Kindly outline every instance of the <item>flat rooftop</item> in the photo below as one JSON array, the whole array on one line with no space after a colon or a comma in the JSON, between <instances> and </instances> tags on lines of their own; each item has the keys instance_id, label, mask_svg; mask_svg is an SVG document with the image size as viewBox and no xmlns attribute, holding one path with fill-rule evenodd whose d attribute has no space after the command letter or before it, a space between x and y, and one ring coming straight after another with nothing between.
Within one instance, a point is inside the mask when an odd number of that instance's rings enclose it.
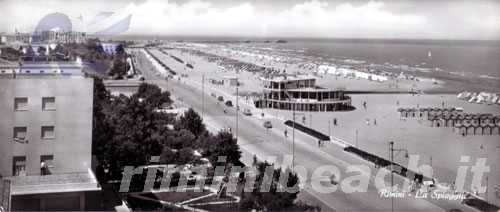
<instances>
[{"instance_id":1,"label":"flat rooftop","mask_svg":"<svg viewBox=\"0 0 500 212\"><path fill-rule=\"evenodd\" d=\"M16 62L10 61L0 58L0 68L6 68L19 67L19 64Z\"/></svg>"},{"instance_id":2,"label":"flat rooftop","mask_svg":"<svg viewBox=\"0 0 500 212\"><path fill-rule=\"evenodd\" d=\"M100 190L96 178L90 170L88 172L74 173L47 175L42 176L38 175L32 176L22 176L8 177L7 179L12 180L12 195L23 195L34 194L55 193L72 192L89 191L96 191Z\"/></svg>"},{"instance_id":3,"label":"flat rooftop","mask_svg":"<svg viewBox=\"0 0 500 212\"><path fill-rule=\"evenodd\" d=\"M33 67L34 68L47 67L51 67L70 68L81 68L82 66L82 64L74 61L37 61L35 62L25 61L22 63L22 67L25 68Z\"/></svg>"}]
</instances>

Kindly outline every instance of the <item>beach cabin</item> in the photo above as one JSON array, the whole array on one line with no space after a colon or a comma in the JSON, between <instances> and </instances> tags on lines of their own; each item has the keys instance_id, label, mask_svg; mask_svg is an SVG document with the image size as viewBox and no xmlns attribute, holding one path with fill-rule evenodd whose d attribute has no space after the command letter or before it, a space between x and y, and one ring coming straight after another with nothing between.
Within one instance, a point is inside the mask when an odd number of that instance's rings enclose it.
<instances>
[{"instance_id":1,"label":"beach cabin","mask_svg":"<svg viewBox=\"0 0 500 212\"><path fill-rule=\"evenodd\" d=\"M492 124L483 124L481 125L482 127L482 134L485 135L492 135L492 128L493 128L496 126Z\"/></svg>"},{"instance_id":2,"label":"beach cabin","mask_svg":"<svg viewBox=\"0 0 500 212\"><path fill-rule=\"evenodd\" d=\"M472 124L464 124L464 125L466 128L466 135L474 135L475 133L475 126Z\"/></svg>"},{"instance_id":3,"label":"beach cabin","mask_svg":"<svg viewBox=\"0 0 500 212\"><path fill-rule=\"evenodd\" d=\"M429 114L430 108L426 107L422 108L419 108L418 115L419 118L422 119L427 119Z\"/></svg>"},{"instance_id":4,"label":"beach cabin","mask_svg":"<svg viewBox=\"0 0 500 212\"><path fill-rule=\"evenodd\" d=\"M463 124L456 124L454 127L459 134L465 136L467 135L467 126Z\"/></svg>"},{"instance_id":5,"label":"beach cabin","mask_svg":"<svg viewBox=\"0 0 500 212\"><path fill-rule=\"evenodd\" d=\"M444 125L444 121L441 117L437 116L432 116L434 117L431 117L429 121L431 122L431 127L443 127Z\"/></svg>"},{"instance_id":6,"label":"beach cabin","mask_svg":"<svg viewBox=\"0 0 500 212\"><path fill-rule=\"evenodd\" d=\"M495 125L490 125L491 131L491 135L500 135L500 126L497 124L493 124Z\"/></svg>"}]
</instances>

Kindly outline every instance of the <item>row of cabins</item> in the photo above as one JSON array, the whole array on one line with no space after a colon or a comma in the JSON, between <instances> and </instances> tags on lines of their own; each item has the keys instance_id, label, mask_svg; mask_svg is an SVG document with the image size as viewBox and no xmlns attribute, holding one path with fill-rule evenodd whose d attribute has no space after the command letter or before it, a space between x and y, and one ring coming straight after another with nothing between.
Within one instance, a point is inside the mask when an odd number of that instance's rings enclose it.
<instances>
[{"instance_id":1,"label":"row of cabins","mask_svg":"<svg viewBox=\"0 0 500 212\"><path fill-rule=\"evenodd\" d=\"M398 108L397 110L400 114L401 119L402 118L416 118L427 119L430 115L447 114L452 113L463 112L463 109L459 108L451 107L446 108L444 107L423 107L421 108Z\"/></svg>"},{"instance_id":2,"label":"row of cabins","mask_svg":"<svg viewBox=\"0 0 500 212\"><path fill-rule=\"evenodd\" d=\"M430 115L427 120L431 121L431 126L440 127L452 127L458 124L474 124L478 125L485 124L500 124L500 115L486 114L478 114L458 113L453 113L449 114Z\"/></svg>"},{"instance_id":3,"label":"row of cabins","mask_svg":"<svg viewBox=\"0 0 500 212\"><path fill-rule=\"evenodd\" d=\"M453 127L453 130L464 136L469 135L500 135L500 115L496 115L484 113L470 114L472 113L463 113L463 110L459 108L435 108L426 107L422 108L397 108L401 118L416 118L430 120L430 127Z\"/></svg>"},{"instance_id":4,"label":"row of cabins","mask_svg":"<svg viewBox=\"0 0 500 212\"><path fill-rule=\"evenodd\" d=\"M458 123L454 125L454 131L458 132L459 134L464 136L469 135L500 135L500 124L494 124L492 123L484 124Z\"/></svg>"}]
</instances>

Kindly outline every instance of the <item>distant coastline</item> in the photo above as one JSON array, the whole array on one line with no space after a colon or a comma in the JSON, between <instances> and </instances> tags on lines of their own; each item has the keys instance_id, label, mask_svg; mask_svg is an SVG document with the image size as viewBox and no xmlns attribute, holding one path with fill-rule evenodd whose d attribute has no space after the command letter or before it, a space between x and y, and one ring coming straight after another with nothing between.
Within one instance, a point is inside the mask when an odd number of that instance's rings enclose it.
<instances>
[{"instance_id":1,"label":"distant coastline","mask_svg":"<svg viewBox=\"0 0 500 212\"><path fill-rule=\"evenodd\" d=\"M485 91L490 92L500 92L500 61L494 57L500 55L500 40L464 40L408 39L376 39L354 38L288 38L272 37L188 36L160 36L124 35L113 39L144 41L203 43L216 45L241 46L252 52L270 56L274 55L285 58L302 58L299 63L334 64L356 68L363 66L377 70L383 70L398 74L400 72L414 76L442 81L444 85L437 89L426 90L427 93L456 93L467 90L477 92ZM349 63L345 61L356 61L362 64Z\"/></svg>"},{"instance_id":2,"label":"distant coastline","mask_svg":"<svg viewBox=\"0 0 500 212\"><path fill-rule=\"evenodd\" d=\"M438 44L447 45L475 45L500 46L500 40L481 40L449 39L402 39L380 38L336 38L302 37L258 37L254 36L249 37L241 36L200 36L188 35L184 36L180 35L146 35L130 34L128 35L122 35L111 37L98 37L103 39L130 40L153 40L157 39L159 40L174 41L197 42L219 42L226 43L239 42L266 43L266 41L286 40L288 42L306 41L315 42L313 41L321 42L330 41L328 42L351 43L356 43L389 44L425 44L440 45Z\"/></svg>"}]
</instances>

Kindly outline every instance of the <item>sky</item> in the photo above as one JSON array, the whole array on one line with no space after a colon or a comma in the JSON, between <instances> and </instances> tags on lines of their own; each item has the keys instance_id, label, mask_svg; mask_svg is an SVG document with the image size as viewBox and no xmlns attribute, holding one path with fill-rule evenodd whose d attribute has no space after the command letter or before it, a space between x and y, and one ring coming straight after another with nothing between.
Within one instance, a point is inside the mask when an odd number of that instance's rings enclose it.
<instances>
[{"instance_id":1,"label":"sky","mask_svg":"<svg viewBox=\"0 0 500 212\"><path fill-rule=\"evenodd\" d=\"M441 0L437 1L425 0L388 0L384 1L366 0L347 1L341 0L175 0L110 0L106 1L96 0L0 0L0 32L12 33L15 29L28 32L34 29L37 23L44 15L54 12L62 12L73 18L83 16L85 21L90 21L98 12L111 11L121 14L132 14L130 29L125 33L130 35L213 36L276 37L355 38L416 39L477 39L500 40L500 0Z\"/></svg>"}]
</instances>

